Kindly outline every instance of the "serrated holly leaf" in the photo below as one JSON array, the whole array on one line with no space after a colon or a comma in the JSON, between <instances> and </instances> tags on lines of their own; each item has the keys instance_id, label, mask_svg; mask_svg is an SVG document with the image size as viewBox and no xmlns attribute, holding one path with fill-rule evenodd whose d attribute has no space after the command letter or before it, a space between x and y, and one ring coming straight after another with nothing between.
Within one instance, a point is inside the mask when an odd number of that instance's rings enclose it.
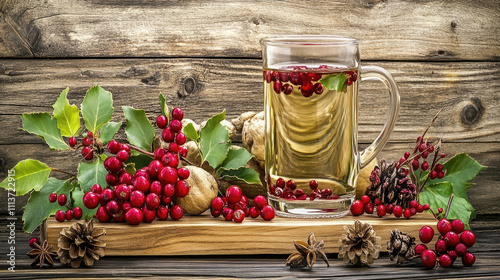
<instances>
[{"instance_id":1,"label":"serrated holly leaf","mask_svg":"<svg viewBox=\"0 0 500 280\"><path fill-rule=\"evenodd\" d=\"M253 157L246 149L242 148L237 149L231 148L230 148L225 159L218 169L223 170L236 170L242 167L245 167L246 163Z\"/></svg>"},{"instance_id":2,"label":"serrated holly leaf","mask_svg":"<svg viewBox=\"0 0 500 280\"><path fill-rule=\"evenodd\" d=\"M23 129L31 133L35 134L46 141L50 148L51 149L63 150L68 148L67 144L66 144L62 138L61 133L57 125L57 120L51 117L50 113L32 113L30 114L22 114L22 123Z\"/></svg>"},{"instance_id":3,"label":"serrated holly leaf","mask_svg":"<svg viewBox=\"0 0 500 280\"><path fill-rule=\"evenodd\" d=\"M135 109L131 107L127 106L122 106L123 110L127 123L125 131L126 133L128 142L133 145L137 146L143 149L148 151L152 151L152 145L154 138L155 129L154 128L146 116L145 111L141 109Z\"/></svg>"},{"instance_id":4,"label":"serrated holly leaf","mask_svg":"<svg viewBox=\"0 0 500 280\"><path fill-rule=\"evenodd\" d=\"M236 170L226 170L221 173L220 177L221 179L230 180L240 180L245 182L249 184L257 184L261 185L262 184L260 180L259 175L254 169L250 168L243 167Z\"/></svg>"},{"instance_id":5,"label":"serrated holly leaf","mask_svg":"<svg viewBox=\"0 0 500 280\"><path fill-rule=\"evenodd\" d=\"M114 136L122 125L122 122L109 122L105 124L100 128L100 138L103 144L106 144L113 139Z\"/></svg>"},{"instance_id":6,"label":"serrated holly leaf","mask_svg":"<svg viewBox=\"0 0 500 280\"><path fill-rule=\"evenodd\" d=\"M203 161L207 161L212 168L217 168L225 159L229 149L230 145L227 128L219 123L225 119L225 109L224 111L210 118L200 132L200 149Z\"/></svg>"},{"instance_id":7,"label":"serrated holly leaf","mask_svg":"<svg viewBox=\"0 0 500 280\"><path fill-rule=\"evenodd\" d=\"M48 180L39 191L32 192L24 210L23 218L24 224L23 228L25 232L31 233L46 219L51 215L55 214L56 211L60 209L66 210L64 206L61 206L57 203L49 203L49 195L55 191L58 195L63 193L69 196L70 191L75 186L67 181L59 180L51 177Z\"/></svg>"},{"instance_id":8,"label":"serrated holly leaf","mask_svg":"<svg viewBox=\"0 0 500 280\"><path fill-rule=\"evenodd\" d=\"M112 94L99 86L94 86L88 90L81 105L81 110L83 118L84 119L86 128L94 134L105 124L110 121L113 111L113 107Z\"/></svg>"},{"instance_id":9,"label":"serrated holly leaf","mask_svg":"<svg viewBox=\"0 0 500 280\"><path fill-rule=\"evenodd\" d=\"M153 158L149 156L138 152L136 153L135 154L133 150L132 153L128 160L125 162L127 165L132 164L134 164L135 169L137 170L143 167L145 167L149 165L149 164L153 159Z\"/></svg>"},{"instance_id":10,"label":"serrated holly leaf","mask_svg":"<svg viewBox=\"0 0 500 280\"><path fill-rule=\"evenodd\" d=\"M161 113L165 116L166 116L169 121L170 121L170 110L166 102L166 100L163 94L161 94L160 93L159 98L161 109Z\"/></svg>"},{"instance_id":11,"label":"serrated holly leaf","mask_svg":"<svg viewBox=\"0 0 500 280\"><path fill-rule=\"evenodd\" d=\"M70 137L77 136L80 128L80 118L79 111L76 105L70 105L68 100L67 95L69 88L62 91L59 97L53 106L54 110L53 114L57 121L57 126L60 130L62 136Z\"/></svg>"},{"instance_id":12,"label":"serrated holly leaf","mask_svg":"<svg viewBox=\"0 0 500 280\"><path fill-rule=\"evenodd\" d=\"M104 167L103 162L100 158L89 164L83 162L79 164L78 169L78 176L77 174L78 181L84 192L90 191L91 187L95 184L100 184L104 189L107 185L106 178L107 171Z\"/></svg>"},{"instance_id":13,"label":"serrated holly leaf","mask_svg":"<svg viewBox=\"0 0 500 280\"><path fill-rule=\"evenodd\" d=\"M75 188L72 193L72 197L74 201L73 207L79 207L81 208L83 213L82 218L83 220L87 217L91 218L95 215L98 209L98 206L94 209L89 209L84 206L83 201L83 197L85 193L84 191L79 188Z\"/></svg>"},{"instance_id":14,"label":"serrated holly leaf","mask_svg":"<svg viewBox=\"0 0 500 280\"><path fill-rule=\"evenodd\" d=\"M346 75L342 72L342 73L335 75L328 75L322 78L321 78L319 82L325 87L330 90L335 90L338 92L342 92L344 87L344 85L347 79Z\"/></svg>"},{"instance_id":15,"label":"serrated holly leaf","mask_svg":"<svg viewBox=\"0 0 500 280\"><path fill-rule=\"evenodd\" d=\"M420 192L420 203L423 204L427 203L435 212L439 207L446 209L448 202L450 197L453 192L453 187L452 183L448 182L440 182L425 186L422 192ZM472 205L463 198L456 196L454 196L450 209L448 216L448 219L452 220L455 219L460 219L466 226L466 228L469 228L469 222L472 212Z\"/></svg>"},{"instance_id":16,"label":"serrated holly leaf","mask_svg":"<svg viewBox=\"0 0 500 280\"><path fill-rule=\"evenodd\" d=\"M23 195L33 190L39 191L42 187L47 181L51 172L51 168L45 164L39 161L31 159L27 159L19 162L13 169L15 171L14 176L10 176L5 179L0 183L0 187L8 190L10 188L15 188L17 197Z\"/></svg>"},{"instance_id":17,"label":"serrated holly leaf","mask_svg":"<svg viewBox=\"0 0 500 280\"><path fill-rule=\"evenodd\" d=\"M190 140L197 141L198 139L198 134L192 123L188 123L183 129L183 132L188 139Z\"/></svg>"}]
</instances>

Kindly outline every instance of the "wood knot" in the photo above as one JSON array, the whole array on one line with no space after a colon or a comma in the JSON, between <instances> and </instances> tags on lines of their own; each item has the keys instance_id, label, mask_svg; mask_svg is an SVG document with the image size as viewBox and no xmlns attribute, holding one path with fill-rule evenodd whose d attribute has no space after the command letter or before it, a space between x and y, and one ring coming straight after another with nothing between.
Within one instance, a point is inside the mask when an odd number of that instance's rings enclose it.
<instances>
[{"instance_id":1,"label":"wood knot","mask_svg":"<svg viewBox=\"0 0 500 280\"><path fill-rule=\"evenodd\" d=\"M147 85L159 85L161 81L161 74L158 70L155 74L149 77L141 79L141 82Z\"/></svg>"},{"instance_id":2,"label":"wood knot","mask_svg":"<svg viewBox=\"0 0 500 280\"><path fill-rule=\"evenodd\" d=\"M457 22L456 21L452 21L451 23L451 27L454 28L458 27L457 26Z\"/></svg>"},{"instance_id":3,"label":"wood knot","mask_svg":"<svg viewBox=\"0 0 500 280\"><path fill-rule=\"evenodd\" d=\"M178 91L178 96L182 98L195 93L199 90L200 86L198 79L196 76L183 77L180 85L180 89Z\"/></svg>"},{"instance_id":4,"label":"wood knot","mask_svg":"<svg viewBox=\"0 0 500 280\"><path fill-rule=\"evenodd\" d=\"M472 97L462 109L460 113L460 117L462 124L466 125L467 126L471 126L478 123L481 119L484 114L485 110L480 99L475 97Z\"/></svg>"},{"instance_id":5,"label":"wood knot","mask_svg":"<svg viewBox=\"0 0 500 280\"><path fill-rule=\"evenodd\" d=\"M370 8L370 9L380 5L380 6L384 6L387 2L387 0L361 0L361 4L366 8Z\"/></svg>"}]
</instances>

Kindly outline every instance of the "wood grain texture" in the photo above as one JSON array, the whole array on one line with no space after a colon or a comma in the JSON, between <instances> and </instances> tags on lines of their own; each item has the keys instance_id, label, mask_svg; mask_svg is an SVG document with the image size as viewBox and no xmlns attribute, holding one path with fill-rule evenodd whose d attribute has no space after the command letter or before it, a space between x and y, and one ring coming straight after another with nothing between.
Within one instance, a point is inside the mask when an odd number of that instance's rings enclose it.
<instances>
[{"instance_id":1,"label":"wood grain texture","mask_svg":"<svg viewBox=\"0 0 500 280\"><path fill-rule=\"evenodd\" d=\"M115 120L123 120L121 105L127 105L145 109L149 118L152 122L160 111L158 96L161 92L165 94L169 105L182 107L186 117L200 122L227 108L227 119L235 118L244 111L263 111L263 98L261 66L260 60L224 59L143 59L10 60L0 60L0 122L8 133L0 134L0 144L41 143L39 139L20 130L21 122L19 115L24 112L35 112L52 111L52 105L65 87L70 86L68 97L71 103L80 104L86 91L95 83L114 93ZM393 74L401 92L401 110L395 130L391 135L391 141L414 141L417 133L423 132L434 115L441 107L446 106L430 133L430 137L443 137L443 141L468 142L498 142L500 133L500 94L500 62L488 62L425 63L421 62L375 62ZM360 84L359 142L367 144L377 137L385 121L388 100L386 91L382 84L373 81Z\"/></svg>"},{"instance_id":2,"label":"wood grain texture","mask_svg":"<svg viewBox=\"0 0 500 280\"><path fill-rule=\"evenodd\" d=\"M364 215L356 218L350 215L335 219L294 219L277 217L271 221L265 221L260 218L255 219L247 218L242 223L228 222L221 217L215 218L206 212L199 216L185 216L179 221L155 221L150 224L142 224L138 226L132 226L125 223L95 223L95 227L99 228L104 227L107 233L101 240L107 244L105 250L106 256L141 256L194 255L217 255L288 254L293 247L289 240L306 240L309 233L314 232L317 240L325 240L325 253L338 253L338 240L345 234L344 225L352 226L355 220L359 220L364 223L369 223L381 238L382 251L387 251L386 245L390 238L390 232L394 227L415 237L423 225L430 225L434 227L437 238L438 232L435 226L435 218L429 213L418 214L410 219L399 219L393 216L382 219L372 215ZM57 240L62 229L70 226L75 221L57 222L53 217L46 220L47 240L57 249ZM142 240L141 246L137 246L135 240Z\"/></svg>"},{"instance_id":3,"label":"wood grain texture","mask_svg":"<svg viewBox=\"0 0 500 280\"><path fill-rule=\"evenodd\" d=\"M320 262L314 265L313 269L288 269L284 265L287 255L293 252L292 238L282 237L288 241L287 246L288 250L285 255L258 255L238 256L234 255L224 256L217 256L133 257L113 257L107 256L96 262L92 268L81 268L77 269L65 268L59 263L52 269L41 269L29 267L31 260L24 254L29 251L28 240L38 233L26 234L18 230L16 237L16 273L7 272L8 262L0 262L0 277L14 279L118 279L129 279L137 277L180 279L233 278L281 279L298 278L330 278L334 276L339 279L493 279L498 279L500 275L499 253L500 233L500 222L493 218L472 222L471 226L477 237L477 243L470 249L476 255L476 262L472 268L463 267L459 261L450 269L439 269L427 270L422 268L417 260L405 265L399 266L390 261L387 253L382 253L370 268L355 268L338 259L336 254L328 254L331 266L327 268L325 264ZM0 234L5 237L7 222L4 215L0 220ZM9 245L5 242L0 242L0 252L7 252Z\"/></svg>"},{"instance_id":4,"label":"wood grain texture","mask_svg":"<svg viewBox=\"0 0 500 280\"><path fill-rule=\"evenodd\" d=\"M3 0L0 4L0 57L127 57L260 57L259 40L270 35L287 34L334 34L353 37L362 40L362 58L381 60L496 60L500 59L499 26L498 16L500 9L495 0L489 0L472 2L465 0L405 1L401 0L391 1L370 0L350 1L302 1L298 0L278 1L176 1L169 0L140 2L132 1L114 1L110 2L69 0L31 1Z\"/></svg>"}]
</instances>

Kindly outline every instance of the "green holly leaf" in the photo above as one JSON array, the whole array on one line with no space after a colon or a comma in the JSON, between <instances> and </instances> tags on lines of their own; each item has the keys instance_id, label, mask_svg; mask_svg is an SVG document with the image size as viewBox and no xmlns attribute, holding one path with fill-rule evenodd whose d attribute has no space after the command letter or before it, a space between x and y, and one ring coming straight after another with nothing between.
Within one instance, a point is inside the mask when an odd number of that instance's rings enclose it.
<instances>
[{"instance_id":1,"label":"green holly leaf","mask_svg":"<svg viewBox=\"0 0 500 280\"><path fill-rule=\"evenodd\" d=\"M72 193L72 198L74 201L73 206L76 207L80 207L82 210L83 216L82 214L82 219L89 218L93 217L96 213L98 209L98 206L94 209L89 209L83 205L83 197L85 193L82 189L78 188L75 188Z\"/></svg>"},{"instance_id":2,"label":"green holly leaf","mask_svg":"<svg viewBox=\"0 0 500 280\"><path fill-rule=\"evenodd\" d=\"M24 209L23 219L24 223L23 230L29 233L33 232L41 223L51 215L55 214L57 210L61 209L66 210L65 206L61 206L57 203L50 203L48 198L51 193L56 192L58 195L63 193L69 196L70 191L75 186L68 182L60 180L50 177L39 191L32 192L28 201Z\"/></svg>"},{"instance_id":3,"label":"green holly leaf","mask_svg":"<svg viewBox=\"0 0 500 280\"><path fill-rule=\"evenodd\" d=\"M45 164L39 161L31 159L28 159L21 161L13 168L15 176L9 176L0 183L0 187L7 189L16 189L16 195L19 196L23 195L33 190L39 191L42 187L47 181L51 172L51 168Z\"/></svg>"},{"instance_id":4,"label":"green holly leaf","mask_svg":"<svg viewBox=\"0 0 500 280\"><path fill-rule=\"evenodd\" d=\"M107 185L106 178L107 170L105 169L103 163L105 161L100 158L91 163L85 163L83 162L79 164L78 169L78 173L77 175L78 181L84 192L90 191L91 187L95 184L100 184L104 189Z\"/></svg>"},{"instance_id":5,"label":"green holly leaf","mask_svg":"<svg viewBox=\"0 0 500 280\"><path fill-rule=\"evenodd\" d=\"M344 85L347 79L347 77L342 71L342 73L335 75L328 75L322 78L321 78L319 82L325 87L330 90L335 90L339 92L343 91Z\"/></svg>"},{"instance_id":6,"label":"green holly leaf","mask_svg":"<svg viewBox=\"0 0 500 280\"><path fill-rule=\"evenodd\" d=\"M198 134L192 123L188 123L183 129L183 131L186 137L190 140L197 141L199 136L198 135Z\"/></svg>"},{"instance_id":7,"label":"green holly leaf","mask_svg":"<svg viewBox=\"0 0 500 280\"><path fill-rule=\"evenodd\" d=\"M51 117L50 113L32 113L30 114L22 114L22 123L23 129L31 133L35 134L46 141L50 148L51 149L63 150L68 148L67 144L63 140L59 129L57 120Z\"/></svg>"},{"instance_id":8,"label":"green holly leaf","mask_svg":"<svg viewBox=\"0 0 500 280\"><path fill-rule=\"evenodd\" d=\"M427 203L435 212L439 207L446 209L448 202L450 197L453 192L453 187L452 183L448 182L440 182L425 186L422 192L420 192L420 203L423 204ZM452 220L455 219L459 219L465 224L466 228L469 228L469 222L473 209L472 205L465 199L454 195L448 216L448 219Z\"/></svg>"},{"instance_id":9,"label":"green holly leaf","mask_svg":"<svg viewBox=\"0 0 500 280\"><path fill-rule=\"evenodd\" d=\"M80 126L80 118L79 111L76 105L70 105L68 100L67 95L69 88L62 91L59 97L53 106L54 110L53 114L57 121L57 126L60 130L62 136L70 137L77 136L79 132Z\"/></svg>"},{"instance_id":10,"label":"green holly leaf","mask_svg":"<svg viewBox=\"0 0 500 280\"><path fill-rule=\"evenodd\" d=\"M219 168L220 172L223 170L236 170L242 168L240 167L245 167L246 163L253 157L246 149L242 148L237 149L231 148L230 148L225 159Z\"/></svg>"},{"instance_id":11,"label":"green holly leaf","mask_svg":"<svg viewBox=\"0 0 500 280\"><path fill-rule=\"evenodd\" d=\"M165 116L166 116L169 121L170 119L170 110L166 102L166 100L163 94L161 94L160 93L159 98L161 109L161 113Z\"/></svg>"},{"instance_id":12,"label":"green holly leaf","mask_svg":"<svg viewBox=\"0 0 500 280\"><path fill-rule=\"evenodd\" d=\"M136 171L135 163L131 162L133 163L130 163L126 164L125 169L125 171L132 175L134 175L135 174L137 170Z\"/></svg>"},{"instance_id":13,"label":"green holly leaf","mask_svg":"<svg viewBox=\"0 0 500 280\"><path fill-rule=\"evenodd\" d=\"M208 120L205 126L201 129L200 134L200 149L203 161L207 161L212 168L217 168L225 159L231 144L230 144L228 136L228 132L227 128L219 123L225 119L225 110L222 112L214 116Z\"/></svg>"},{"instance_id":14,"label":"green holly leaf","mask_svg":"<svg viewBox=\"0 0 500 280\"><path fill-rule=\"evenodd\" d=\"M249 184L257 184L261 185L262 184L260 180L259 175L254 169L250 168L243 167L236 170L226 170L221 173L220 178L224 180L239 180Z\"/></svg>"},{"instance_id":15,"label":"green holly leaf","mask_svg":"<svg viewBox=\"0 0 500 280\"><path fill-rule=\"evenodd\" d=\"M145 150L150 151L152 150L152 145L154 138L155 129L154 128L146 116L145 111L141 109L135 109L131 107L127 106L123 106L124 115L127 120L127 123L125 131L126 133L128 142L133 145L137 146Z\"/></svg>"},{"instance_id":16,"label":"green holly leaf","mask_svg":"<svg viewBox=\"0 0 500 280\"><path fill-rule=\"evenodd\" d=\"M110 121L113 111L113 107L112 94L99 86L95 86L88 90L84 99L81 105L81 110L83 118L84 119L86 128L94 134L105 124Z\"/></svg>"},{"instance_id":17,"label":"green holly leaf","mask_svg":"<svg viewBox=\"0 0 500 280\"><path fill-rule=\"evenodd\" d=\"M122 125L122 122L109 122L105 124L100 128L100 138L103 144L106 144L113 139L114 136Z\"/></svg>"}]
</instances>

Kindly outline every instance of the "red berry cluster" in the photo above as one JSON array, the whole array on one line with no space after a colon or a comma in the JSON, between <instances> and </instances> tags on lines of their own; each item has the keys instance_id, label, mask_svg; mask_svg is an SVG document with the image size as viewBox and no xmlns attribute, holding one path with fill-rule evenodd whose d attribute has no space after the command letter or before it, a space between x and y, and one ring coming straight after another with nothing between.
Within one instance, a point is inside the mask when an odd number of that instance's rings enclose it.
<instances>
[{"instance_id":1,"label":"red berry cluster","mask_svg":"<svg viewBox=\"0 0 500 280\"><path fill-rule=\"evenodd\" d=\"M441 218L437 224L437 228L440 234L438 240L435 245L435 250L428 249L428 248L425 244L431 242L434 236L434 232L433 228L429 226L425 226L420 229L419 236L420 240L423 244L418 244L415 248L416 255L420 255L422 263L426 268L434 268L438 262L441 267L451 267L456 259L458 257L462 257L462 262L464 266L472 266L475 261L475 256L466 250L473 246L476 240L475 234L468 230L464 230L464 225L462 221L457 219L452 222L445 218Z\"/></svg>"},{"instance_id":2,"label":"red berry cluster","mask_svg":"<svg viewBox=\"0 0 500 280\"><path fill-rule=\"evenodd\" d=\"M290 180L286 181L281 177L276 180L276 184L271 184L269 179L268 181L269 189L269 193L277 197L289 200L313 200L321 198L324 199L337 199L341 197L338 195L333 195L331 189L327 188L321 190L318 188L319 184L316 180L312 180L308 183L311 190L309 195L305 193L303 189L298 189L295 180Z\"/></svg>"},{"instance_id":3,"label":"red berry cluster","mask_svg":"<svg viewBox=\"0 0 500 280\"><path fill-rule=\"evenodd\" d=\"M81 208L80 207L76 207L73 209L69 209L65 211L61 209L57 211L55 215L55 219L60 222L62 222L66 220L72 220L73 218L77 219L81 219L83 212ZM50 203L54 203L57 201L60 206L65 206L65 205L69 208L67 204L68 200L66 194L61 194L58 196L56 192L54 192L49 195L49 201Z\"/></svg>"},{"instance_id":4,"label":"red berry cluster","mask_svg":"<svg viewBox=\"0 0 500 280\"><path fill-rule=\"evenodd\" d=\"M81 146L77 146L77 139L74 137L70 137L68 141L69 146L73 148L77 149L82 146L82 150L81 153L83 158L87 160L89 160L93 159L95 150L100 148L97 148L99 147L93 145L94 143L94 136L92 132L88 131L87 136L82 139L82 144Z\"/></svg>"},{"instance_id":5,"label":"red berry cluster","mask_svg":"<svg viewBox=\"0 0 500 280\"><path fill-rule=\"evenodd\" d=\"M351 205L350 209L353 216L358 216L364 213L371 214L376 213L378 217L384 217L386 214L389 215L393 214L395 217L399 217L404 216L407 220L412 216L416 215L417 213L421 213L425 210L429 210L430 208L428 204L423 205L419 203L415 200L410 201L409 205L410 207L402 209L404 208L400 205L386 204L382 204L380 198L376 198L372 201L368 195L363 195L360 200L355 200Z\"/></svg>"},{"instance_id":6,"label":"red berry cluster","mask_svg":"<svg viewBox=\"0 0 500 280\"><path fill-rule=\"evenodd\" d=\"M156 124L158 128L163 129L162 134L162 138L165 142L169 143L169 151L175 153L179 153L179 156L186 157L188 151L186 147L182 146L186 143L187 139L184 133L181 132L182 128L183 111L177 107L172 110L172 118L169 123L169 121L165 115L159 115L156 120Z\"/></svg>"},{"instance_id":7,"label":"red berry cluster","mask_svg":"<svg viewBox=\"0 0 500 280\"><path fill-rule=\"evenodd\" d=\"M290 95L293 91L295 86L299 86L301 93L304 97L310 97L315 93L319 95L323 93L324 89L323 85L318 81L323 77L323 73L327 70L331 70L329 66L325 65L322 65L317 68L309 68L306 66L289 66L289 70L281 71L264 70L263 75L264 80L269 84L272 84L273 89L276 94L280 94L282 92L286 95ZM347 76L346 84L350 85L357 80L357 72L353 71L347 71L343 73ZM328 72L324 75L330 74Z\"/></svg>"},{"instance_id":8,"label":"red berry cluster","mask_svg":"<svg viewBox=\"0 0 500 280\"><path fill-rule=\"evenodd\" d=\"M273 208L267 204L267 201L263 195L259 195L254 198L254 206L249 208L248 202L249 202L247 197L243 195L241 190L238 186L232 185L226 191L226 197L217 197L213 199L211 207L211 213L214 218L218 217L222 215L227 222L232 220L237 223L241 223L245 217L249 217L256 218L260 215L264 220L269 221L275 217L275 212Z\"/></svg>"}]
</instances>

